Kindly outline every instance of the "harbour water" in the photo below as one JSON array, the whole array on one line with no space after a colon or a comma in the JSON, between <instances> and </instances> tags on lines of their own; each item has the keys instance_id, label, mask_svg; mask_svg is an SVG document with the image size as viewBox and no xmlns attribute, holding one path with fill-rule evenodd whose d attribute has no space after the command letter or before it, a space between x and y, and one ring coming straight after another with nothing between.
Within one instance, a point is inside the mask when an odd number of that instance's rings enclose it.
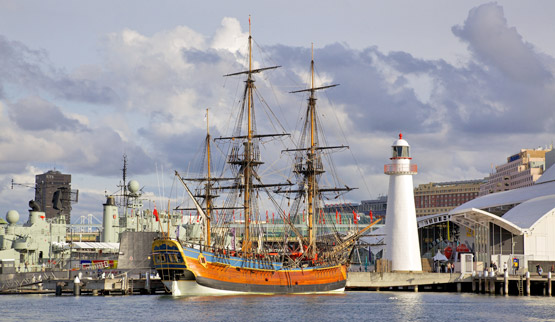
<instances>
[{"instance_id":1,"label":"harbour water","mask_svg":"<svg viewBox=\"0 0 555 322\"><path fill-rule=\"evenodd\" d=\"M343 294L317 295L291 295L196 297L174 297L165 295L141 296L111 296L101 297L83 296L79 297L46 295L0 295L0 320L5 321L137 321L328 321L503 321L555 321L555 298L545 297L500 296L448 293L376 292L347 292Z\"/></svg>"}]
</instances>

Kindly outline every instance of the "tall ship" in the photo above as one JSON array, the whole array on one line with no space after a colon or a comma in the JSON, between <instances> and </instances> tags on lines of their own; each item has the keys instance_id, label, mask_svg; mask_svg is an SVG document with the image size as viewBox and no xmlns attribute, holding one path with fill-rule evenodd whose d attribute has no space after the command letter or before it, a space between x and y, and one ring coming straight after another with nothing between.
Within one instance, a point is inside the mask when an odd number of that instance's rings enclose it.
<instances>
[{"instance_id":1,"label":"tall ship","mask_svg":"<svg viewBox=\"0 0 555 322\"><path fill-rule=\"evenodd\" d=\"M252 38L249 18L248 57L248 70L230 74L224 76L246 76L244 92L232 136L215 139L229 142L229 151L226 160L231 175L227 178L212 176L210 160L210 135L207 129L205 149L205 175L198 178L185 178L176 171L176 176L182 184L202 222L202 238L195 240L165 237L153 241L153 262L165 285L175 295L246 293L301 293L340 292L345 288L350 257L357 240L379 220L345 235L338 234L333 221L326 224L323 199L328 195L339 196L353 189L347 186L325 186L321 179L325 172L324 161L333 149L345 149L347 146L325 146L321 124L318 119L316 92L338 85L316 87L314 83L314 59L312 54L310 87L291 93L309 93L309 98L298 140L294 148L282 150L293 162L290 172L291 179L283 183L266 183L262 177L264 171L260 145L265 141L289 135L285 133L271 134L259 133L255 120L255 97L259 96L255 86L254 75L280 66L253 69L252 52ZM262 195L274 208L271 218L261 210ZM218 194L226 194L224 202L217 202ZM198 188L191 188L196 182Z\"/></svg>"}]
</instances>

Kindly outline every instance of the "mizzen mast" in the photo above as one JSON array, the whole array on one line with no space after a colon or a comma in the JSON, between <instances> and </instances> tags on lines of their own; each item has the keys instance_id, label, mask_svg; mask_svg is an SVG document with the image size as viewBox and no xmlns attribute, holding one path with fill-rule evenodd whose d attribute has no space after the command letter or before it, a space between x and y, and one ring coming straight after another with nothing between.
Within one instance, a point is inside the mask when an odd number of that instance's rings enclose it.
<instances>
[{"instance_id":1,"label":"mizzen mast","mask_svg":"<svg viewBox=\"0 0 555 322\"><path fill-rule=\"evenodd\" d=\"M318 127L316 107L316 91L338 86L339 84L315 87L314 76L315 78L313 46L312 45L311 56L311 75L310 88L291 92L292 93L309 92L307 111L303 138L307 139L306 143L300 142L300 146L306 146L303 148L284 150L291 152L293 151L297 153L294 171L300 178L304 187L296 191L288 191L300 194L306 194L308 218L307 217L308 231L308 248L306 252L308 257L314 258L316 251L316 212L319 207L318 204L319 194L324 191L329 192L348 191L354 189L349 187L341 188L336 188L320 189L318 184L320 176L325 172L322 161L322 150L342 148L347 148L347 146L336 146L324 147L320 146L318 136ZM308 133L308 138L305 137Z\"/></svg>"}]
</instances>

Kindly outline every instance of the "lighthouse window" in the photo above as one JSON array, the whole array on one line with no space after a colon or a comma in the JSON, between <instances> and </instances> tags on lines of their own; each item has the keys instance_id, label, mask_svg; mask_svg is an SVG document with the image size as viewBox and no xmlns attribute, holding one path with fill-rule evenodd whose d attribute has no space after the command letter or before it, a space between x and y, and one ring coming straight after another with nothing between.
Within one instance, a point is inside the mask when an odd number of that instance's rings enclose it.
<instances>
[{"instance_id":1,"label":"lighthouse window","mask_svg":"<svg viewBox=\"0 0 555 322\"><path fill-rule=\"evenodd\" d=\"M393 158L397 158L401 157L404 158L408 158L409 156L409 147L407 146L394 146L393 149Z\"/></svg>"}]
</instances>

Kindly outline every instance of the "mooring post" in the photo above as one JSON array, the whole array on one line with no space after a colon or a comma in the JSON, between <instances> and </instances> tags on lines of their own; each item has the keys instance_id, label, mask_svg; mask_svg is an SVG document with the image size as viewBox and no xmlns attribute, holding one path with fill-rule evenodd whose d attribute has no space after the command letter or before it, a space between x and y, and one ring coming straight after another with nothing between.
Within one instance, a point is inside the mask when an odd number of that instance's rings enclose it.
<instances>
[{"instance_id":1,"label":"mooring post","mask_svg":"<svg viewBox=\"0 0 555 322\"><path fill-rule=\"evenodd\" d=\"M484 293L488 293L490 289L489 286L489 280L488 271L486 270L484 270Z\"/></svg>"},{"instance_id":2,"label":"mooring post","mask_svg":"<svg viewBox=\"0 0 555 322\"><path fill-rule=\"evenodd\" d=\"M460 293L462 292L462 284L463 283L459 282L457 284L457 292Z\"/></svg>"},{"instance_id":3,"label":"mooring post","mask_svg":"<svg viewBox=\"0 0 555 322\"><path fill-rule=\"evenodd\" d=\"M478 275L478 293L481 293L482 289L482 272L479 272Z\"/></svg>"},{"instance_id":4,"label":"mooring post","mask_svg":"<svg viewBox=\"0 0 555 322\"><path fill-rule=\"evenodd\" d=\"M78 276L75 276L74 282L74 286L73 290L74 292L74 296L79 296L80 294L80 280Z\"/></svg>"},{"instance_id":5,"label":"mooring post","mask_svg":"<svg viewBox=\"0 0 555 322\"><path fill-rule=\"evenodd\" d=\"M547 288L548 296L551 296L552 294L552 276L551 272L548 272L547 278L548 276L547 284Z\"/></svg>"},{"instance_id":6,"label":"mooring post","mask_svg":"<svg viewBox=\"0 0 555 322\"><path fill-rule=\"evenodd\" d=\"M417 293L418 291L418 285L415 285L414 288L414 292Z\"/></svg>"},{"instance_id":7,"label":"mooring post","mask_svg":"<svg viewBox=\"0 0 555 322\"><path fill-rule=\"evenodd\" d=\"M497 278L495 272L496 271L491 271L493 272L490 272L491 277L490 286L490 294L494 294L495 295L496 286Z\"/></svg>"},{"instance_id":8,"label":"mooring post","mask_svg":"<svg viewBox=\"0 0 555 322\"><path fill-rule=\"evenodd\" d=\"M530 293L531 287L530 276L530 272L526 272L526 293L529 297L531 295Z\"/></svg>"},{"instance_id":9,"label":"mooring post","mask_svg":"<svg viewBox=\"0 0 555 322\"><path fill-rule=\"evenodd\" d=\"M508 277L508 271L505 271L504 274L504 291L503 291L506 296L508 295L509 284Z\"/></svg>"},{"instance_id":10,"label":"mooring post","mask_svg":"<svg viewBox=\"0 0 555 322\"><path fill-rule=\"evenodd\" d=\"M63 283L64 282L57 282L56 285L55 295L57 296L61 296L62 295Z\"/></svg>"}]
</instances>

